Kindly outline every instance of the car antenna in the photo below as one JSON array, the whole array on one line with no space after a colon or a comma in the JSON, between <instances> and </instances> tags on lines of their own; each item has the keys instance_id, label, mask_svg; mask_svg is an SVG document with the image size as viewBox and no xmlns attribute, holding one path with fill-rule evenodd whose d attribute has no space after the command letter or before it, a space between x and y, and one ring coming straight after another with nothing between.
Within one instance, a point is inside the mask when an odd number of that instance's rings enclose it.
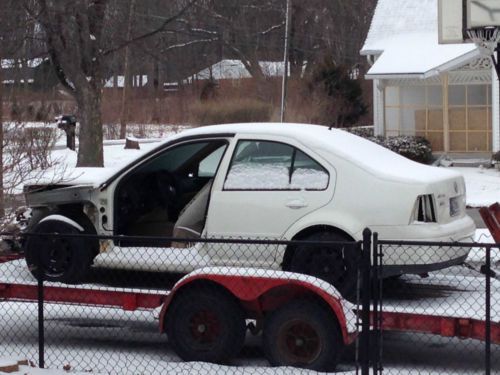
<instances>
[{"instance_id":1,"label":"car antenna","mask_svg":"<svg viewBox=\"0 0 500 375\"><path fill-rule=\"evenodd\" d=\"M329 130L332 130L333 127L334 129L335 123L332 123L329 127L328 131Z\"/></svg>"}]
</instances>

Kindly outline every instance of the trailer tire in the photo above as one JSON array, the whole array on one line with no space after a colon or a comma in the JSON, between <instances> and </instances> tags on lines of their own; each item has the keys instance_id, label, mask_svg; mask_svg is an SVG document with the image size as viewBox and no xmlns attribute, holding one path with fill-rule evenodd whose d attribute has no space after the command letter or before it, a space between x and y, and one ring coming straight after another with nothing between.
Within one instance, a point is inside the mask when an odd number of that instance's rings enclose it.
<instances>
[{"instance_id":1,"label":"trailer tire","mask_svg":"<svg viewBox=\"0 0 500 375\"><path fill-rule=\"evenodd\" d=\"M265 320L263 334L263 344L265 355L272 366L294 366L319 371L333 371L339 360L344 348L342 337L336 320L333 313L319 303L306 299L293 301L272 312Z\"/></svg>"},{"instance_id":2,"label":"trailer tire","mask_svg":"<svg viewBox=\"0 0 500 375\"><path fill-rule=\"evenodd\" d=\"M166 330L168 339L174 350L183 361L198 361L218 363L226 363L239 354L244 343L246 327L243 311L232 295L217 287L209 286L200 286L195 289L190 289L176 296L168 310L166 317Z\"/></svg>"},{"instance_id":3,"label":"trailer tire","mask_svg":"<svg viewBox=\"0 0 500 375\"><path fill-rule=\"evenodd\" d=\"M49 281L61 282L73 284L81 282L87 274L89 270L95 254L95 240L85 238L56 236L30 235L25 242L24 251L28 267L34 276L38 279L41 271L44 280ZM49 219L38 223L33 228L32 233L51 233L63 235L65 234L72 235L82 233L75 226L60 220L53 220Z\"/></svg>"}]
</instances>

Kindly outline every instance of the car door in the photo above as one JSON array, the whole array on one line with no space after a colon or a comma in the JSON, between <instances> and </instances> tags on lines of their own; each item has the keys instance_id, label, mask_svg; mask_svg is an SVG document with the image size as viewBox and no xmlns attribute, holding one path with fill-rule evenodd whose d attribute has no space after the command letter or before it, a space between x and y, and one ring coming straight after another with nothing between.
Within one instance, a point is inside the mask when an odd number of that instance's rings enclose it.
<instances>
[{"instance_id":1,"label":"car door","mask_svg":"<svg viewBox=\"0 0 500 375\"><path fill-rule=\"evenodd\" d=\"M335 185L335 170L319 156L296 141L283 137L264 137L254 138L241 136L234 139L213 186L206 224L206 233L209 237L268 239L280 239L289 227L299 219L325 205L332 199ZM255 245L235 246L231 249L223 248L213 249L211 256L219 264L271 266L274 262L274 250Z\"/></svg>"}]
</instances>

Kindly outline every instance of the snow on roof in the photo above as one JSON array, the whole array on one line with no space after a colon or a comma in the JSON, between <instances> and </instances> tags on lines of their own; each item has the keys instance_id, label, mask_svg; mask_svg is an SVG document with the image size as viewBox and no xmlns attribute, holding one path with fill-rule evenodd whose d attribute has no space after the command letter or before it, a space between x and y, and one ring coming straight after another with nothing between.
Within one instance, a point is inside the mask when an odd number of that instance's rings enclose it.
<instances>
[{"instance_id":1,"label":"snow on roof","mask_svg":"<svg viewBox=\"0 0 500 375\"><path fill-rule=\"evenodd\" d=\"M365 55L381 53L384 49L386 40L391 38L395 35L417 33L433 33L437 36L437 0L378 0L376 8L371 24L369 32L362 49L361 54Z\"/></svg>"},{"instance_id":2,"label":"snow on roof","mask_svg":"<svg viewBox=\"0 0 500 375\"><path fill-rule=\"evenodd\" d=\"M367 73L367 78L383 78L389 75L419 75L419 78L426 78L454 68L464 64L480 55L479 51L474 44L450 44L442 45L438 44L437 35L433 33L415 33L399 35L384 40L384 51Z\"/></svg>"},{"instance_id":3,"label":"snow on roof","mask_svg":"<svg viewBox=\"0 0 500 375\"><path fill-rule=\"evenodd\" d=\"M243 63L239 60L224 59L216 63L209 67L202 70L195 75L197 79L208 79L213 78L214 80L231 79L250 78L251 75L246 68ZM283 76L284 69L284 62L262 61L259 64L264 75L271 77L276 76Z\"/></svg>"},{"instance_id":4,"label":"snow on roof","mask_svg":"<svg viewBox=\"0 0 500 375\"><path fill-rule=\"evenodd\" d=\"M1 68L5 69L12 68L16 67L16 63L17 63L17 67L22 67L22 63L21 59L1 59ZM29 59L24 61L25 65L30 68L34 68L40 65L44 60L43 58L32 58L34 59Z\"/></svg>"},{"instance_id":5,"label":"snow on roof","mask_svg":"<svg viewBox=\"0 0 500 375\"><path fill-rule=\"evenodd\" d=\"M394 75L404 76L413 75L419 75L422 79L437 74L441 71L449 70L464 64L480 56L474 44L457 44L439 45L438 40L438 7L437 0L379 0L372 21L368 35L361 51L361 55L376 55L380 56L367 74L367 78L386 78L383 76Z\"/></svg>"}]
</instances>

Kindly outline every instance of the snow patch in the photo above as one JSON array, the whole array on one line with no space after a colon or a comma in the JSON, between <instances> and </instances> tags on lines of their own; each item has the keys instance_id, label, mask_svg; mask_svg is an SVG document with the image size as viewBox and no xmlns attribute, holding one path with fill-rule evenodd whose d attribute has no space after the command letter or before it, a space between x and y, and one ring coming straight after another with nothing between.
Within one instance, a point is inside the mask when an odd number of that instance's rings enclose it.
<instances>
[{"instance_id":1,"label":"snow patch","mask_svg":"<svg viewBox=\"0 0 500 375\"><path fill-rule=\"evenodd\" d=\"M84 228L79 224L73 220L65 216L59 215L55 214L57 215L51 215L47 216L41 220L40 220L39 224L40 223L50 220L60 221L72 226L82 232L84 232Z\"/></svg>"}]
</instances>

